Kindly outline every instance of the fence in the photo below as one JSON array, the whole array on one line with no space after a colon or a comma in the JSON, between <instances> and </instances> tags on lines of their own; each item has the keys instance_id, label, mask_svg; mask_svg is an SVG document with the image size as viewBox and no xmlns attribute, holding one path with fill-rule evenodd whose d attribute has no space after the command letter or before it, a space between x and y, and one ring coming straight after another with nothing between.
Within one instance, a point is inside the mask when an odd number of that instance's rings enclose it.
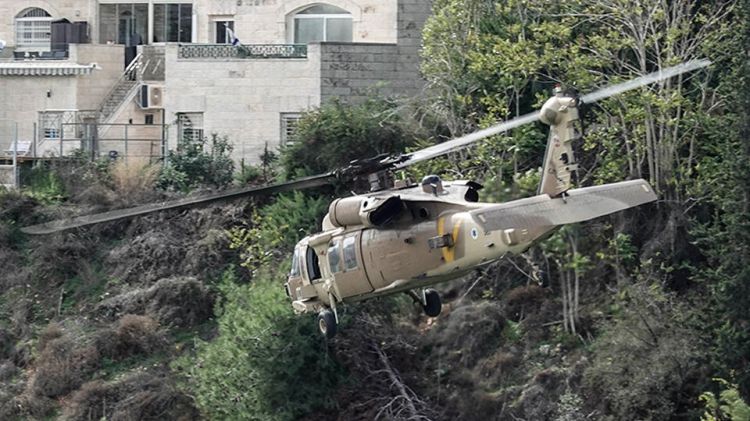
<instances>
[{"instance_id":1,"label":"fence","mask_svg":"<svg viewBox=\"0 0 750 421\"><path fill-rule=\"evenodd\" d=\"M166 153L167 137L167 124L99 124L92 121L78 121L59 119L42 119L40 123L32 123L21 125L14 121L0 119L0 165L16 165L15 162L64 157L82 154L92 160L104 157L115 157L127 160L133 159L147 161L152 163L162 160ZM0 184L11 184L3 181Z\"/></svg>"},{"instance_id":2,"label":"fence","mask_svg":"<svg viewBox=\"0 0 750 421\"><path fill-rule=\"evenodd\" d=\"M167 142L167 126L162 124L125 124L63 123L59 143L60 155L64 156L74 149L79 149L88 157L93 160L105 157L153 163L161 161L166 154Z\"/></svg>"},{"instance_id":3,"label":"fence","mask_svg":"<svg viewBox=\"0 0 750 421\"><path fill-rule=\"evenodd\" d=\"M19 144L18 135L18 123L14 121L5 119L0 119L0 186L7 187L18 187L18 157L19 153L23 153L24 144Z\"/></svg>"}]
</instances>

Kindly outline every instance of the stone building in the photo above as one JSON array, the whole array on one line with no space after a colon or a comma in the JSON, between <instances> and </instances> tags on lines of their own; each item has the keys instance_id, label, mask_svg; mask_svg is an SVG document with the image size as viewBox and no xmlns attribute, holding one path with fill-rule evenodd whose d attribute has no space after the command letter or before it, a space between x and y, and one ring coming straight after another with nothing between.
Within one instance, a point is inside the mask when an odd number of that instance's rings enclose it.
<instances>
[{"instance_id":1,"label":"stone building","mask_svg":"<svg viewBox=\"0 0 750 421\"><path fill-rule=\"evenodd\" d=\"M159 158L167 148L174 148L179 136L227 135L234 144L235 158L256 162L265 145L279 147L286 143L301 113L336 97L351 103L364 99L371 91L386 95L415 95L422 87L418 64L421 29L430 11L430 0L211 0L176 1L150 0L115 1L109 0L8 0L0 3L0 37L7 45L0 53L0 124L0 156L8 147L8 121L17 123L16 137L24 144L31 143L29 154L54 154L80 147L101 155L112 151L119 155Z\"/></svg>"}]
</instances>

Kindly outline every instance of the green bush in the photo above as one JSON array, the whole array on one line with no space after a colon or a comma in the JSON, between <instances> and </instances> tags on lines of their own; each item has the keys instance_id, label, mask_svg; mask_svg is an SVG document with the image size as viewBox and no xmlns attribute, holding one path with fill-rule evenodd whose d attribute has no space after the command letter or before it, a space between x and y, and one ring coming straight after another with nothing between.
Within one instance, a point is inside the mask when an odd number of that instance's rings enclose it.
<instances>
[{"instance_id":1,"label":"green bush","mask_svg":"<svg viewBox=\"0 0 750 421\"><path fill-rule=\"evenodd\" d=\"M174 366L187 374L189 389L194 396L197 405L208 419L293 420L316 409L333 407L334 403L332 395L341 377L341 368L327 351L326 342L318 334L314 317L294 315L289 301L283 291L280 272L266 271L251 284L237 285L231 272L227 272L220 286L225 298L224 304L217 307L219 336L211 342L200 342L197 347L197 355L193 358L183 357Z\"/></svg>"},{"instance_id":2,"label":"green bush","mask_svg":"<svg viewBox=\"0 0 750 421\"><path fill-rule=\"evenodd\" d=\"M725 380L720 378L713 379L722 386L718 400L714 393L709 391L701 394L700 399L706 406L706 410L701 419L703 421L717 421L721 420L734 421L746 421L750 420L750 407L742 398L738 390L738 384L732 384Z\"/></svg>"},{"instance_id":3,"label":"green bush","mask_svg":"<svg viewBox=\"0 0 750 421\"><path fill-rule=\"evenodd\" d=\"M372 157L383 153L396 154L401 152L414 141L414 136L407 127L395 103L380 99L373 98L360 105L351 105L333 101L312 112L307 113L300 121L294 136L294 143L282 150L281 159L282 166L288 178L321 173L348 165L352 160Z\"/></svg>"},{"instance_id":4,"label":"green bush","mask_svg":"<svg viewBox=\"0 0 750 421\"><path fill-rule=\"evenodd\" d=\"M233 228L230 232L232 249L240 249L244 267L252 270L270 262L275 258L285 258L286 254L291 253L294 246L303 236L318 231L321 219L327 210L328 200L321 197L314 198L299 191L281 195L273 202L252 215L250 226Z\"/></svg>"},{"instance_id":5,"label":"green bush","mask_svg":"<svg viewBox=\"0 0 750 421\"><path fill-rule=\"evenodd\" d=\"M222 188L228 186L233 180L234 163L230 157L232 146L227 137L212 133L210 138L197 139L184 137L179 140L177 150L170 150L168 154L168 163L161 172L158 182L159 187L169 190L188 191L197 187L207 187Z\"/></svg>"}]
</instances>

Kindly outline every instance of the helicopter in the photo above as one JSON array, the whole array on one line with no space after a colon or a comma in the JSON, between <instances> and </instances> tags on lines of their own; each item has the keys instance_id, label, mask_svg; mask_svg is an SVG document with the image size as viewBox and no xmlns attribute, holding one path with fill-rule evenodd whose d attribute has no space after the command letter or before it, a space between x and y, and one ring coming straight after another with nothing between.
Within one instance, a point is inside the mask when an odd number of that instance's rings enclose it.
<instances>
[{"instance_id":1,"label":"helicopter","mask_svg":"<svg viewBox=\"0 0 750 421\"><path fill-rule=\"evenodd\" d=\"M284 287L295 313L317 313L320 333L328 339L336 334L339 322L338 308L342 305L398 293L406 293L431 317L438 317L442 308L441 298L432 285L459 277L511 254L522 253L546 238L563 225L586 221L654 201L658 198L647 181L639 179L574 189L572 181L578 169L573 143L582 136L579 106L710 65L709 60L693 60L583 95L557 87L539 111L520 116L479 131L411 153L394 156L387 155L354 161L347 167L326 173L263 187L235 189L207 195L54 221L22 228L25 233L39 235L171 209L188 207L237 197L259 195L324 186L338 180L367 183L370 191L332 200L322 223L322 231L299 240L294 249L291 269ZM436 175L427 175L418 183L395 179L394 172L414 164L464 148L480 140L538 120L550 127L537 195L502 203L479 202L480 183L469 180L444 180Z\"/></svg>"}]
</instances>

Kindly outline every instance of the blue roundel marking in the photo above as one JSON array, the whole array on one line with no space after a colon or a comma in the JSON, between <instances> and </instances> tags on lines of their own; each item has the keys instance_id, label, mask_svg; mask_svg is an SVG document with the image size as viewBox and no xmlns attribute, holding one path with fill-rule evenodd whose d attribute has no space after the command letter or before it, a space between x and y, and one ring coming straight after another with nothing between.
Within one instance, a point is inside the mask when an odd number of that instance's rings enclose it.
<instances>
[{"instance_id":1,"label":"blue roundel marking","mask_svg":"<svg viewBox=\"0 0 750 421\"><path fill-rule=\"evenodd\" d=\"M472 239L477 239L478 237L478 230L476 228L472 228L470 232Z\"/></svg>"}]
</instances>

